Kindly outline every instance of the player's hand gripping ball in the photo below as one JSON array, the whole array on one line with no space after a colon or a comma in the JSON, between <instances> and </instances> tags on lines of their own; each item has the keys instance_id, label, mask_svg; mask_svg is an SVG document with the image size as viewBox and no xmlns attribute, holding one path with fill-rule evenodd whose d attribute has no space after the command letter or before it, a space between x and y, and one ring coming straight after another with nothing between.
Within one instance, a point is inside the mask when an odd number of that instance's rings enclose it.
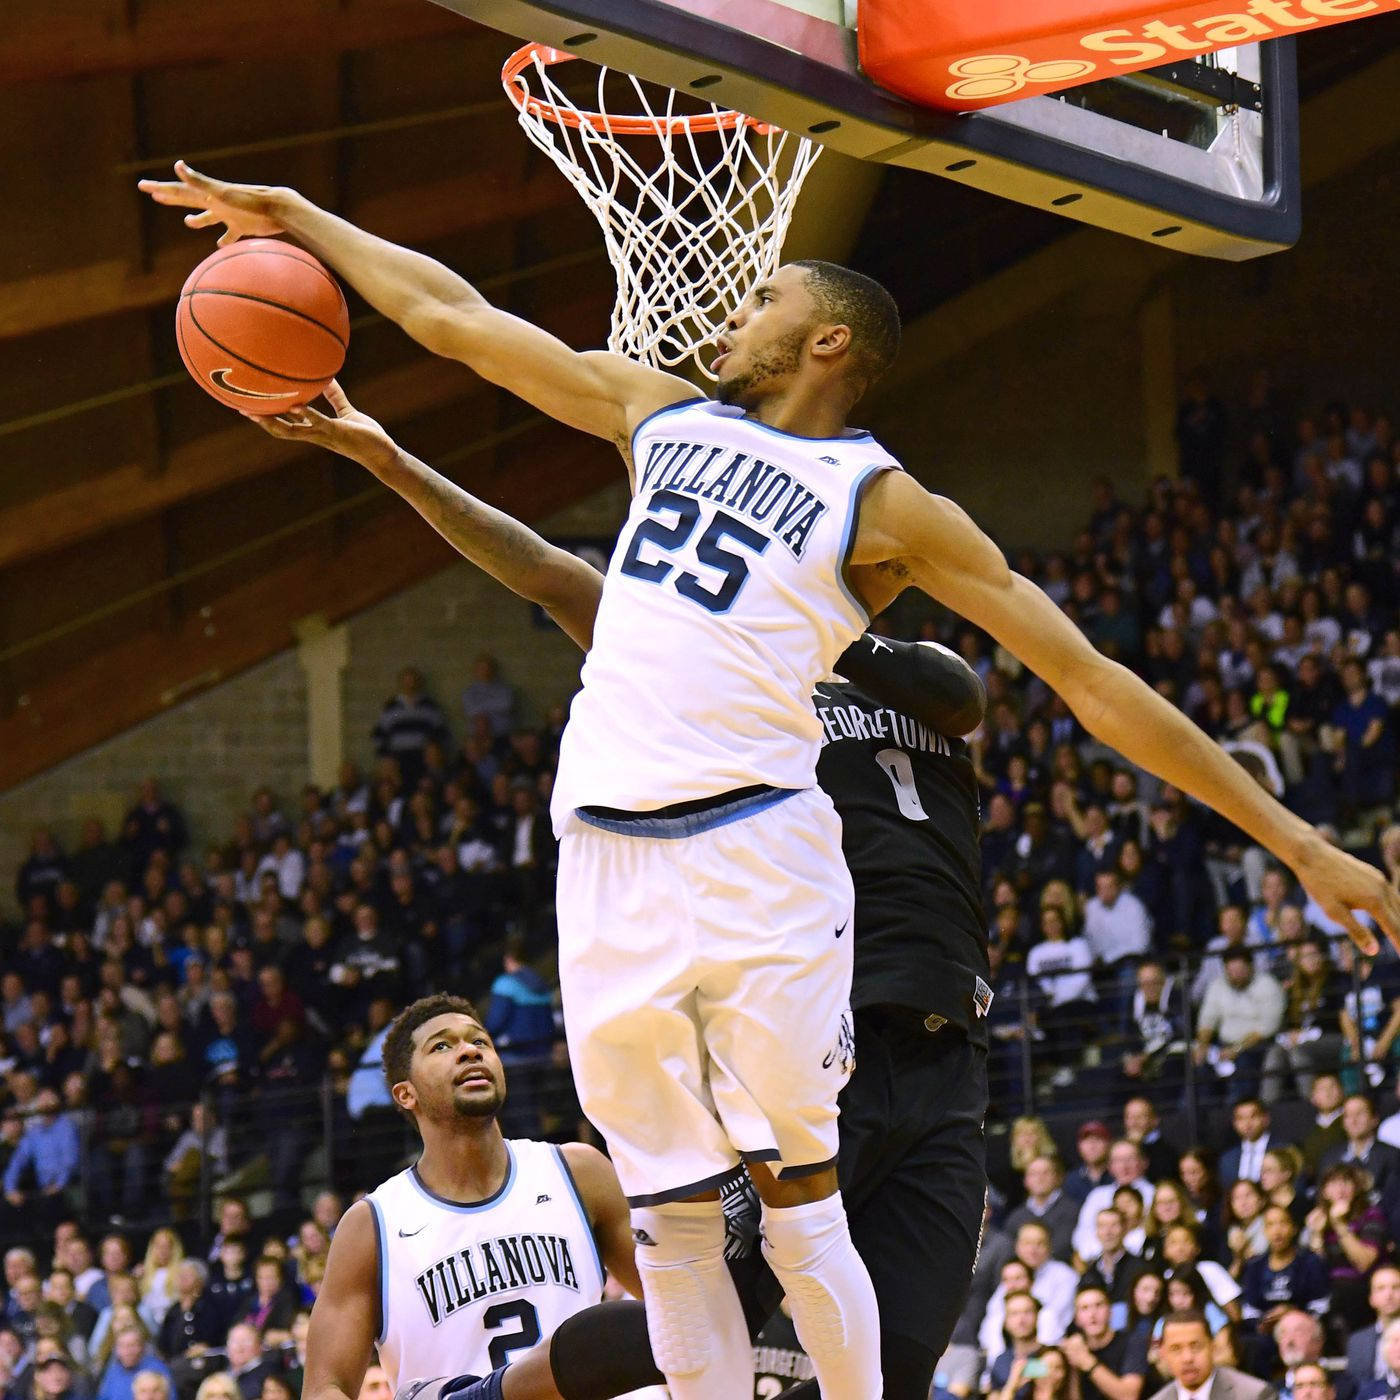
<instances>
[{"instance_id":1,"label":"player's hand gripping ball","mask_svg":"<svg viewBox=\"0 0 1400 1400\"><path fill-rule=\"evenodd\" d=\"M277 239L249 237L217 250L194 269L181 291L176 318L177 345L185 365L199 385L225 405L259 416L275 415L318 398L343 365L348 344L349 318L346 300L336 280L314 256L293 245Z\"/></svg>"}]
</instances>

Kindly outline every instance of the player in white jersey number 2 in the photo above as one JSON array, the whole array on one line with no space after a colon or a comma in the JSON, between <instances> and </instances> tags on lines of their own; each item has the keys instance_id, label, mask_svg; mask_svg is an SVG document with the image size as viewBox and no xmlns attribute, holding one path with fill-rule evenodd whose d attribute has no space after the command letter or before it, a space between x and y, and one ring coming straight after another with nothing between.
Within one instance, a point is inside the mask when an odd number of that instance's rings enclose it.
<instances>
[{"instance_id":1,"label":"player in white jersey number 2","mask_svg":"<svg viewBox=\"0 0 1400 1400\"><path fill-rule=\"evenodd\" d=\"M820 732L809 695L865 621L912 582L980 626L1060 692L1094 737L1215 808L1293 868L1320 906L1366 948L1375 941L1351 913L1364 908L1400 943L1400 894L1273 801L1229 756L1135 675L1103 656L952 502L931 495L845 418L897 352L899 321L889 294L865 277L827 263L791 263L751 290L725 328L714 365L717 402L697 400L689 382L608 352L581 352L494 306L448 268L360 231L287 189L224 184L177 165L177 181L141 183L157 201L192 209L191 227L227 226L222 239L287 233L334 267L374 306L435 353L458 359L562 422L613 441L625 455L636 494L608 574L583 682L563 745L553 813L560 836L560 967L571 1056L583 1108L606 1137L630 1203L654 1352L676 1400L718 1400L747 1393L750 1357L741 1309L722 1262L723 1218L714 1185L742 1158L763 1201L764 1254L783 1286L826 1400L877 1400L881 1392L875 1298L848 1231L836 1183L836 1100L851 1049L841 1011L850 976L851 887L840 854L838 821L814 780Z\"/></svg>"},{"instance_id":2,"label":"player in white jersey number 2","mask_svg":"<svg viewBox=\"0 0 1400 1400\"><path fill-rule=\"evenodd\" d=\"M570 1345L566 1322L601 1300L606 1269L625 1288L640 1296L628 1209L611 1164L592 1146L504 1139L496 1118L507 1090L500 1058L470 1003L459 997L440 995L422 998L399 1015L384 1040L384 1075L396 1104L414 1120L424 1146L419 1160L352 1206L336 1230L310 1330L304 1393L319 1400L354 1400L374 1348L397 1391L417 1377L485 1376L525 1355L519 1382L553 1395L552 1370L559 1347ZM587 1359L560 1362L575 1374ZM532 1351L544 1337L556 1338L551 1347ZM604 1305L605 1310L641 1306L623 1302Z\"/></svg>"}]
</instances>

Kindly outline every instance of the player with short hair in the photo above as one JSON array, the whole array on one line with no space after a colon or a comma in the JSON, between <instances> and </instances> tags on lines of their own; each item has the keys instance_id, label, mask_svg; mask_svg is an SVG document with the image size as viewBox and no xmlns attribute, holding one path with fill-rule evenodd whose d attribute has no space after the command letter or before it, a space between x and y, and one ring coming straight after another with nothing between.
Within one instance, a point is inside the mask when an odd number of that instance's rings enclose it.
<instances>
[{"instance_id":1,"label":"player with short hair","mask_svg":"<svg viewBox=\"0 0 1400 1400\"><path fill-rule=\"evenodd\" d=\"M861 1054L841 1099L839 1175L857 1249L870 1265L880 1309L885 1400L926 1400L936 1361L964 1302L975 1258L977 1226L986 1186L981 1127L986 1107L986 940L981 909L977 785L967 747L956 737L981 722L984 693L975 672L953 653L932 644L912 645L866 634L839 659L836 670L848 679L823 681L812 697L825 736L816 774L843 821L843 851L856 888L852 1000ZM590 644L604 579L591 566L490 507L408 454L332 385L327 395L336 416L308 411L305 430L271 419L256 420L270 435L322 445L363 464L400 492L457 550L521 596L540 605L585 650ZM628 1332L637 1319L619 1309L575 1317L548 1356L518 1362L504 1385L509 1400L553 1400L553 1366L563 1364L569 1400L592 1400L651 1382L650 1354ZM730 1257L752 1333L758 1334L782 1296L756 1249L758 1206L738 1172L723 1191L730 1228ZM588 1336L614 1363L606 1378L577 1353Z\"/></svg>"},{"instance_id":2,"label":"player with short hair","mask_svg":"<svg viewBox=\"0 0 1400 1400\"><path fill-rule=\"evenodd\" d=\"M654 1348L676 1400L740 1393L751 1361L743 1317L723 1263L724 1223L716 1186L742 1160L763 1200L763 1251L782 1284L827 1400L873 1400L881 1394L874 1289L850 1239L837 1181L836 1099L849 1071L850 940L834 936L850 922L854 895L839 854L840 825L814 780L821 730L808 696L870 617L912 583L981 626L1058 691L1092 735L1211 806L1292 867L1323 909L1368 949L1375 943L1351 911L1365 908L1400 942L1400 892L1288 813L1179 711L1092 645L956 506L916 484L869 434L846 428L847 415L897 351L898 313L883 287L831 264L787 264L750 290L719 336L714 401L680 378L609 352L581 352L498 308L445 266L367 234L290 191L214 181L178 164L176 182L141 182L157 201L190 208L191 227L227 226L221 240L288 233L335 268L376 308L434 352L460 361L559 420L622 448L636 494L605 585L594 638L563 744L552 809L560 843L560 972L573 1067L582 1105L607 1138L633 1213Z\"/></svg>"},{"instance_id":3,"label":"player with short hair","mask_svg":"<svg viewBox=\"0 0 1400 1400\"><path fill-rule=\"evenodd\" d=\"M412 1166L390 1178L347 1211L335 1232L309 1332L304 1391L309 1400L355 1400L375 1350L393 1386L422 1374L492 1373L602 1297L605 1268L626 1290L641 1294L627 1207L608 1158L584 1143L554 1144L503 1137L497 1118L507 1092L504 1068L476 1009L462 997L440 994L420 999L402 1011L389 1028L382 1050L384 1079L397 1107L412 1119L424 1150ZM636 1312L640 1321L640 1304L609 1304Z\"/></svg>"}]
</instances>

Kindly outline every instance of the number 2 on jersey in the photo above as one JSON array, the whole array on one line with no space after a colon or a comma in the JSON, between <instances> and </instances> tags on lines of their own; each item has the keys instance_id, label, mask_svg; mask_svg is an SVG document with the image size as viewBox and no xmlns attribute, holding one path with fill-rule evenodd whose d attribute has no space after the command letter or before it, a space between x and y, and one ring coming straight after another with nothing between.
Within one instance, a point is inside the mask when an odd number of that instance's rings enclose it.
<instances>
[{"instance_id":1,"label":"number 2 on jersey","mask_svg":"<svg viewBox=\"0 0 1400 1400\"><path fill-rule=\"evenodd\" d=\"M929 817L922 805L915 783L912 763L907 753L897 748L884 748L875 755L876 761L891 780L901 815L911 821L928 821Z\"/></svg>"},{"instance_id":2,"label":"number 2 on jersey","mask_svg":"<svg viewBox=\"0 0 1400 1400\"><path fill-rule=\"evenodd\" d=\"M496 1331L509 1322L519 1323L518 1330L506 1332L492 1340L489 1347L489 1356L493 1369L498 1369L508 1364L512 1353L530 1348L541 1340L541 1332L537 1311L531 1303L522 1299L497 1304L486 1310L483 1316L483 1326L488 1331Z\"/></svg>"},{"instance_id":3,"label":"number 2 on jersey","mask_svg":"<svg viewBox=\"0 0 1400 1400\"><path fill-rule=\"evenodd\" d=\"M718 572L723 577L718 589L706 589L697 575L687 570L676 575L672 585L680 595L717 614L729 610L749 576L749 563L741 554L721 547L726 538L757 554L763 553L769 543L769 538L723 511L716 511L696 543L695 554L699 563ZM674 514L674 522L668 525L657 519L643 520L637 527L627 547L619 572L642 580L665 585L677 566L663 559L642 559L642 547L648 543L670 555L683 548L696 531L703 510L696 499L671 491L657 491L646 505L651 515Z\"/></svg>"}]
</instances>

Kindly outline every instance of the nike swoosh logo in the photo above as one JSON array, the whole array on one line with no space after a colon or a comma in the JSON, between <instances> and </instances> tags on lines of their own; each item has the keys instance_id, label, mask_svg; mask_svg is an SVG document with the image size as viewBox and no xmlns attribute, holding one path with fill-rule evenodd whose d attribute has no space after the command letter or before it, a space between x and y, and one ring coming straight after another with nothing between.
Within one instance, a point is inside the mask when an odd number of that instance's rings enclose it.
<instances>
[{"instance_id":1,"label":"nike swoosh logo","mask_svg":"<svg viewBox=\"0 0 1400 1400\"><path fill-rule=\"evenodd\" d=\"M229 377L233 371L229 368L222 368L210 372L209 377L213 383L225 391L245 397L261 400L276 400L286 397L286 393L265 393L251 390L230 382Z\"/></svg>"},{"instance_id":2,"label":"nike swoosh logo","mask_svg":"<svg viewBox=\"0 0 1400 1400\"><path fill-rule=\"evenodd\" d=\"M426 1228L426 1224L413 1231L405 1231L400 1228L398 1234L400 1238L408 1238L416 1235Z\"/></svg>"},{"instance_id":3,"label":"nike swoosh logo","mask_svg":"<svg viewBox=\"0 0 1400 1400\"><path fill-rule=\"evenodd\" d=\"M849 924L849 919L835 929L835 939L841 939Z\"/></svg>"}]
</instances>

